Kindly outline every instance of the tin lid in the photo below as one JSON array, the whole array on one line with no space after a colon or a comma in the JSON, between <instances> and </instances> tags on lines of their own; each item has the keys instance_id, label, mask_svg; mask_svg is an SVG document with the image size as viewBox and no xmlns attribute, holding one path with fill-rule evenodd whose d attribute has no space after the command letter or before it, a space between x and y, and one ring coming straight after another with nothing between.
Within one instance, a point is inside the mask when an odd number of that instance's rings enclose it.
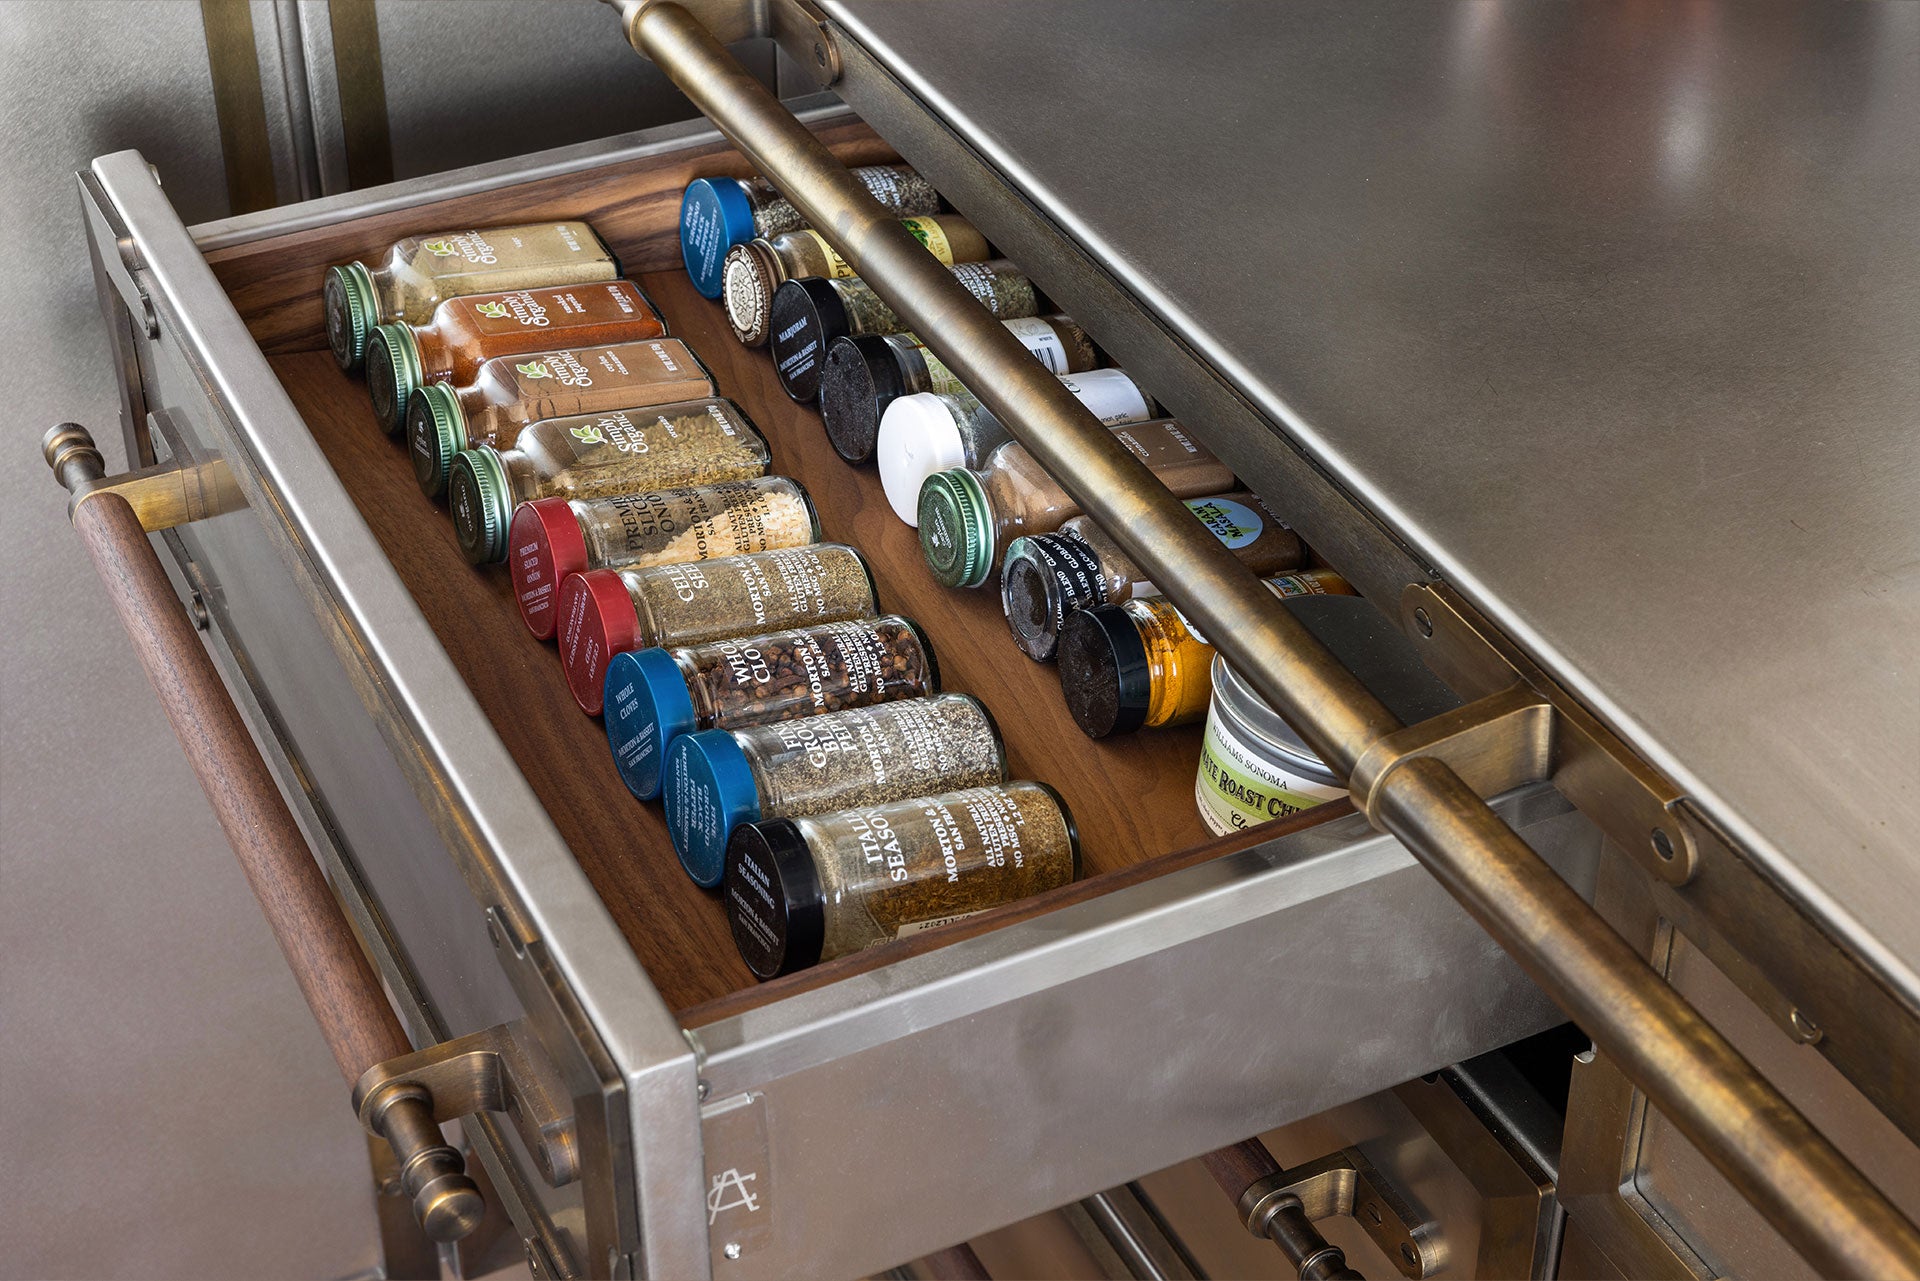
<instances>
[{"instance_id":1,"label":"tin lid","mask_svg":"<svg viewBox=\"0 0 1920 1281\"><path fill-rule=\"evenodd\" d=\"M635 649L638 639L638 620L631 598L618 574L606 569L571 574L562 580L559 595L559 653L568 686L577 704L589 715L601 714L606 666L613 655Z\"/></svg>"},{"instance_id":2,"label":"tin lid","mask_svg":"<svg viewBox=\"0 0 1920 1281\"><path fill-rule=\"evenodd\" d=\"M765 240L755 239L728 249L722 268L722 294L725 312L735 336L744 346L757 347L766 343L773 295L784 277L777 259Z\"/></svg>"},{"instance_id":3,"label":"tin lid","mask_svg":"<svg viewBox=\"0 0 1920 1281\"><path fill-rule=\"evenodd\" d=\"M906 385L893 350L885 336L867 335L838 337L829 344L819 389L819 407L827 437L835 450L847 463L862 464L873 458L883 416L889 406L906 393Z\"/></svg>"},{"instance_id":4,"label":"tin lid","mask_svg":"<svg viewBox=\"0 0 1920 1281\"><path fill-rule=\"evenodd\" d=\"M1057 533L1023 536L1010 543L1001 568L1002 607L1009 626L1022 651L1037 662L1053 660L1066 622L1075 612L1106 603L1101 560L1091 547L1076 537Z\"/></svg>"},{"instance_id":5,"label":"tin lid","mask_svg":"<svg viewBox=\"0 0 1920 1281\"><path fill-rule=\"evenodd\" d=\"M696 730L698 720L682 671L669 653L659 647L616 654L608 663L603 689L603 711L606 731L617 772L633 794L644 801L660 797L666 751L676 737Z\"/></svg>"},{"instance_id":6,"label":"tin lid","mask_svg":"<svg viewBox=\"0 0 1920 1281\"><path fill-rule=\"evenodd\" d=\"M794 400L809 405L817 399L826 348L833 339L850 333L851 326L847 311L831 281L823 278L798 278L785 281L774 291L769 318L769 347L782 388Z\"/></svg>"},{"instance_id":7,"label":"tin lid","mask_svg":"<svg viewBox=\"0 0 1920 1281\"><path fill-rule=\"evenodd\" d=\"M415 389L408 398L405 423L414 470L421 489L430 497L436 497L444 490L452 457L468 445L464 414L451 387L440 382Z\"/></svg>"},{"instance_id":8,"label":"tin lid","mask_svg":"<svg viewBox=\"0 0 1920 1281\"><path fill-rule=\"evenodd\" d=\"M669 835L685 870L697 884L710 889L723 880L728 842L735 829L761 819L759 792L746 756L731 732L715 729L680 735L668 747L663 790L665 819Z\"/></svg>"},{"instance_id":9,"label":"tin lid","mask_svg":"<svg viewBox=\"0 0 1920 1281\"><path fill-rule=\"evenodd\" d=\"M754 237L755 229L752 205L738 179L724 178L697 179L684 190L680 220L680 239L684 263L697 290L708 299L718 298L722 291L723 266L727 250Z\"/></svg>"},{"instance_id":10,"label":"tin lid","mask_svg":"<svg viewBox=\"0 0 1920 1281\"><path fill-rule=\"evenodd\" d=\"M1131 615L1120 605L1107 605L1081 611L1068 620L1059 641L1058 654L1063 698L1073 719L1088 736L1096 739L1137 730L1144 722L1152 695L1152 677L1146 646Z\"/></svg>"},{"instance_id":11,"label":"tin lid","mask_svg":"<svg viewBox=\"0 0 1920 1281\"><path fill-rule=\"evenodd\" d=\"M927 478L920 492L917 525L924 558L936 580L949 587L977 587L984 583L992 571L994 524L990 501L974 473L962 468L940 471Z\"/></svg>"},{"instance_id":12,"label":"tin lid","mask_svg":"<svg viewBox=\"0 0 1920 1281\"><path fill-rule=\"evenodd\" d=\"M789 818L742 825L730 838L725 855L726 902L730 927L743 960L758 978L769 979L815 965L820 959L824 943L826 896L810 849L797 823Z\"/></svg>"},{"instance_id":13,"label":"tin lid","mask_svg":"<svg viewBox=\"0 0 1920 1281\"><path fill-rule=\"evenodd\" d=\"M922 486L936 472L967 467L965 445L949 405L938 393L924 392L897 397L882 413L873 451L887 501L898 516L910 526L918 525Z\"/></svg>"},{"instance_id":14,"label":"tin lid","mask_svg":"<svg viewBox=\"0 0 1920 1281\"><path fill-rule=\"evenodd\" d=\"M379 321L377 297L371 273L363 264L356 261L330 267L326 273L323 289L323 306L328 343L339 367L347 373L359 368L365 355L369 334Z\"/></svg>"},{"instance_id":15,"label":"tin lid","mask_svg":"<svg viewBox=\"0 0 1920 1281\"><path fill-rule=\"evenodd\" d=\"M365 358L367 386L375 417L387 434L396 435L404 424L410 393L424 381L417 342L411 328L395 323L377 326L368 340Z\"/></svg>"},{"instance_id":16,"label":"tin lid","mask_svg":"<svg viewBox=\"0 0 1920 1281\"><path fill-rule=\"evenodd\" d=\"M559 612L557 606L560 587L569 574L584 572L588 564L587 548L576 518L566 500L551 498L521 504L513 513L509 535L509 569L515 598L527 627L539 640L551 639L557 631Z\"/></svg>"},{"instance_id":17,"label":"tin lid","mask_svg":"<svg viewBox=\"0 0 1920 1281\"><path fill-rule=\"evenodd\" d=\"M448 501L458 543L465 558L474 565L498 564L507 558L509 523L513 513L507 476L496 450L485 445L457 453L449 470Z\"/></svg>"}]
</instances>

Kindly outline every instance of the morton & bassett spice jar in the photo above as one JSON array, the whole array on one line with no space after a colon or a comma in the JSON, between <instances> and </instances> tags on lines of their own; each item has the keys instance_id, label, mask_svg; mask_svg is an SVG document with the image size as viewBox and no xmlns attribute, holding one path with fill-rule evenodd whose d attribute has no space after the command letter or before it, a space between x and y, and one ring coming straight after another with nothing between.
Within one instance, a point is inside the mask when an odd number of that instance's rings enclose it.
<instances>
[{"instance_id":1,"label":"morton & bassett spice jar","mask_svg":"<svg viewBox=\"0 0 1920 1281\"><path fill-rule=\"evenodd\" d=\"M557 602L560 658L572 693L582 709L595 716L601 711L606 665L614 654L650 647L671 647L877 615L877 597L868 565L855 549L839 544L818 544L713 560L618 571L596 570L568 575L561 583Z\"/></svg>"},{"instance_id":2,"label":"morton & bassett spice jar","mask_svg":"<svg viewBox=\"0 0 1920 1281\"><path fill-rule=\"evenodd\" d=\"M896 614L873 619L839 622L671 649L651 648L615 655L607 667L603 697L605 726L617 770L634 795L649 800L659 797L665 750L678 735L714 728L733 729L938 693L939 679L932 648L916 624Z\"/></svg>"},{"instance_id":3,"label":"morton & bassett spice jar","mask_svg":"<svg viewBox=\"0 0 1920 1281\"><path fill-rule=\"evenodd\" d=\"M676 738L668 749L663 781L666 825L681 862L695 883L711 888L721 882L728 839L739 825L775 818L809 815L1002 782L1005 777L1004 752L996 726L980 702L964 694L942 694L734 730L706 730Z\"/></svg>"},{"instance_id":4,"label":"morton & bassett spice jar","mask_svg":"<svg viewBox=\"0 0 1920 1281\"><path fill-rule=\"evenodd\" d=\"M1015 782L812 816L741 825L726 848L724 897L734 938L744 960L757 977L767 979L1069 884L1080 874L1078 831L1063 799L1041 782Z\"/></svg>"}]
</instances>

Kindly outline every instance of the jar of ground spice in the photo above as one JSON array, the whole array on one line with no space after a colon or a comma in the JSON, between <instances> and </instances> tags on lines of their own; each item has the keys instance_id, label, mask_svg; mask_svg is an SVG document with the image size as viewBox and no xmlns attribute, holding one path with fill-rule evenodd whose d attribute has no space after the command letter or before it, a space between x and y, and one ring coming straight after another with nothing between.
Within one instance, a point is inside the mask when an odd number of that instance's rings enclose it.
<instances>
[{"instance_id":1,"label":"jar of ground spice","mask_svg":"<svg viewBox=\"0 0 1920 1281\"><path fill-rule=\"evenodd\" d=\"M943 694L729 731L717 729L679 736L667 750L663 791L668 832L684 866L696 883L712 888L722 880L727 842L737 826L766 819L801 816L1001 782L1005 777L1004 750L992 719L977 699L961 694Z\"/></svg>"},{"instance_id":2,"label":"jar of ground spice","mask_svg":"<svg viewBox=\"0 0 1920 1281\"><path fill-rule=\"evenodd\" d=\"M743 825L732 834L725 855L724 894L733 935L745 962L764 980L1066 885L1080 875L1079 839L1071 813L1059 795L1041 782L1015 782L819 815Z\"/></svg>"},{"instance_id":3,"label":"jar of ground spice","mask_svg":"<svg viewBox=\"0 0 1920 1281\"><path fill-rule=\"evenodd\" d=\"M666 749L679 735L714 728L733 729L938 693L939 680L932 649L919 627L904 617L892 615L869 620L854 620L671 649L652 648L616 655L608 665L603 696L605 726L616 768L634 795L647 800L658 798Z\"/></svg>"},{"instance_id":4,"label":"jar of ground spice","mask_svg":"<svg viewBox=\"0 0 1920 1281\"><path fill-rule=\"evenodd\" d=\"M601 711L606 665L614 654L652 647L671 647L877 615L877 598L870 571L858 551L840 544L818 544L704 561L624 570L592 570L562 579L557 601L560 656L571 692L584 711L596 715Z\"/></svg>"}]
</instances>

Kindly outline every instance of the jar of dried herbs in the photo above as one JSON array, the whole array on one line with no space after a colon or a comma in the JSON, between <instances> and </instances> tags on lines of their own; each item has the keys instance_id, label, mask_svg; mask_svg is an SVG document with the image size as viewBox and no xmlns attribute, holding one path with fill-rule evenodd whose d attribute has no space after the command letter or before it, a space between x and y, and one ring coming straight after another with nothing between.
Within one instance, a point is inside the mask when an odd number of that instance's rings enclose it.
<instances>
[{"instance_id":1,"label":"jar of dried herbs","mask_svg":"<svg viewBox=\"0 0 1920 1281\"><path fill-rule=\"evenodd\" d=\"M718 559L623 570L592 570L568 575L561 583L557 601L560 656L572 694L583 709L596 716L601 710L606 665L614 654L645 648L678 646L816 624L871 617L878 613L876 592L868 565L856 550L840 544L817 544Z\"/></svg>"},{"instance_id":2,"label":"jar of dried herbs","mask_svg":"<svg viewBox=\"0 0 1920 1281\"><path fill-rule=\"evenodd\" d=\"M1041 782L1016 782L819 815L743 825L734 832L726 849L724 894L731 928L744 961L764 980L1069 884L1080 874L1079 840L1071 813L1059 795Z\"/></svg>"},{"instance_id":3,"label":"jar of dried herbs","mask_svg":"<svg viewBox=\"0 0 1920 1281\"><path fill-rule=\"evenodd\" d=\"M679 735L714 728L739 728L938 693L939 679L932 648L916 624L901 616L891 615L869 620L853 620L670 649L652 648L616 655L608 665L603 696L605 726L617 770L636 797L657 799L666 749Z\"/></svg>"},{"instance_id":4,"label":"jar of dried herbs","mask_svg":"<svg viewBox=\"0 0 1920 1281\"><path fill-rule=\"evenodd\" d=\"M1005 777L1004 750L992 719L978 700L963 694L942 694L729 731L717 729L681 736L669 747L664 770L665 816L669 834L686 870L697 883L710 888L721 882L728 839L739 825L775 818L801 816L1002 782Z\"/></svg>"}]
</instances>

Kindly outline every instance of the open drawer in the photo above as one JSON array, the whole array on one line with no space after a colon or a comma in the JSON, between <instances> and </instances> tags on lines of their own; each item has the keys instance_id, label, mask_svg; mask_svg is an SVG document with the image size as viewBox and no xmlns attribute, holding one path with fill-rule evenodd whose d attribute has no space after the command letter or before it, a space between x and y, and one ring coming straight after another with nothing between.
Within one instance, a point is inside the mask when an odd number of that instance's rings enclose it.
<instances>
[{"instance_id":1,"label":"open drawer","mask_svg":"<svg viewBox=\"0 0 1920 1281\"><path fill-rule=\"evenodd\" d=\"M1192 805L1197 730L1091 744L1061 710L1052 672L1017 659L991 594L946 591L921 572L917 543L887 511L875 478L835 458L814 414L782 396L765 355L740 348L679 268L678 194L691 177L746 169L709 126L695 123L187 230L137 153L103 157L81 181L101 297L115 336L129 463L226 461L248 506L166 533L178 583L323 863L420 1046L510 1023L528 1031L570 1100L577 1176L554 1188L516 1126L490 1115L465 1127L539 1269L556 1274L788 1276L865 1274L1525 1036L1562 1017L1430 875L1341 803L1230 838L1208 839ZM601 730L571 703L552 652L521 627L503 576L467 567L442 508L419 494L401 445L378 431L361 384L339 374L325 348L319 303L321 270L422 227L562 217L590 219L668 319L770 440L777 470L809 486L828 535L868 553L885 607L915 616L933 637L947 687L979 695L1003 726L1012 774L1058 785L1082 829L1085 879L1060 891L759 986L737 958L719 899L689 883L668 846L657 806L641 806L618 783ZM1590 886L1600 835L1550 788L1507 796L1498 809L1575 885ZM840 108L805 117L844 159L880 159L887 146ZM1204 413L1169 401L1204 436ZM1103 316L1076 316L1099 340Z\"/></svg>"}]
</instances>

